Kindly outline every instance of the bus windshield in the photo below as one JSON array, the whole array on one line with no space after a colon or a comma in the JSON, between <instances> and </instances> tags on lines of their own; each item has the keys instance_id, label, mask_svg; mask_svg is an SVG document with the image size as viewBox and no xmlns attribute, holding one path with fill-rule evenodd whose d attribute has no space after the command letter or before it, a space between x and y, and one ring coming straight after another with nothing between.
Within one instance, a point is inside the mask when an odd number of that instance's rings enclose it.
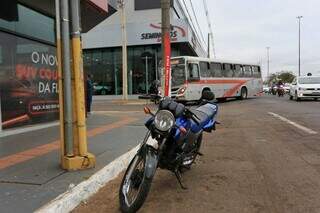
<instances>
[{"instance_id":1,"label":"bus windshield","mask_svg":"<svg viewBox=\"0 0 320 213\"><path fill-rule=\"evenodd\" d=\"M179 86L185 83L186 78L185 71L185 64L176 64L171 66L171 70L172 74L171 73L172 79L172 87Z\"/></svg>"}]
</instances>

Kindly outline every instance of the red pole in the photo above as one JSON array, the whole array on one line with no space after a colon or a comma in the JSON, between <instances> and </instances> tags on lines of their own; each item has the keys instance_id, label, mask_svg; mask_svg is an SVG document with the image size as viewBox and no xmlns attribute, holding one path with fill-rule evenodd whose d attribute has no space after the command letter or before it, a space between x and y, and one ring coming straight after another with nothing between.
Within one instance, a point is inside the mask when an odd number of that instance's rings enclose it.
<instances>
[{"instance_id":1,"label":"red pole","mask_svg":"<svg viewBox=\"0 0 320 213\"><path fill-rule=\"evenodd\" d=\"M170 22L170 0L161 0L162 18L162 48L163 68L165 76L164 92L164 96L170 96L171 90L171 66L170 62L171 54L171 38L170 33L171 29Z\"/></svg>"}]
</instances>

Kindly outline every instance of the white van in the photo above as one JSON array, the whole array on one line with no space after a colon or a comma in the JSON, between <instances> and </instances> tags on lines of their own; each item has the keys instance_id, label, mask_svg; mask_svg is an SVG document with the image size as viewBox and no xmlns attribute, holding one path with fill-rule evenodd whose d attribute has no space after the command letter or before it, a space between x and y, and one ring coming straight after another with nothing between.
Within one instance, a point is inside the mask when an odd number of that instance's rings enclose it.
<instances>
[{"instance_id":1,"label":"white van","mask_svg":"<svg viewBox=\"0 0 320 213\"><path fill-rule=\"evenodd\" d=\"M303 98L312 98L315 100L316 100L320 99L320 76L305 76L303 77L297 77L293 82L290 88L290 100L296 99L294 100L299 101Z\"/></svg>"}]
</instances>

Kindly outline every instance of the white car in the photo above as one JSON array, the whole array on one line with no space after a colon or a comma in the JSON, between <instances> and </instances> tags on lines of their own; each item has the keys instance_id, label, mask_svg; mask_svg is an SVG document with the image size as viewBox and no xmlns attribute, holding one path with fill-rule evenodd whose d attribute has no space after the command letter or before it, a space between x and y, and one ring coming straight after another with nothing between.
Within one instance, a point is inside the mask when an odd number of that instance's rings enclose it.
<instances>
[{"instance_id":1,"label":"white car","mask_svg":"<svg viewBox=\"0 0 320 213\"><path fill-rule=\"evenodd\" d=\"M290 100L295 99L296 101L300 101L303 98L312 98L315 100L316 100L320 99L320 76L307 76L303 77L297 77L293 82L290 88Z\"/></svg>"}]
</instances>

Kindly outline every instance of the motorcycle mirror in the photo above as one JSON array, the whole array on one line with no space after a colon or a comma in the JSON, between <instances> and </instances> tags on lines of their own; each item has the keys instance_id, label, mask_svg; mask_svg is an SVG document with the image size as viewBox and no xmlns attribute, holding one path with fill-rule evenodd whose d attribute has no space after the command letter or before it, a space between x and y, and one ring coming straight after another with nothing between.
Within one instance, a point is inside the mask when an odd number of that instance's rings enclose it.
<instances>
[{"instance_id":1,"label":"motorcycle mirror","mask_svg":"<svg viewBox=\"0 0 320 213\"><path fill-rule=\"evenodd\" d=\"M145 114L151 114L151 109L150 108L146 106L145 108L144 106L144 110Z\"/></svg>"}]
</instances>

